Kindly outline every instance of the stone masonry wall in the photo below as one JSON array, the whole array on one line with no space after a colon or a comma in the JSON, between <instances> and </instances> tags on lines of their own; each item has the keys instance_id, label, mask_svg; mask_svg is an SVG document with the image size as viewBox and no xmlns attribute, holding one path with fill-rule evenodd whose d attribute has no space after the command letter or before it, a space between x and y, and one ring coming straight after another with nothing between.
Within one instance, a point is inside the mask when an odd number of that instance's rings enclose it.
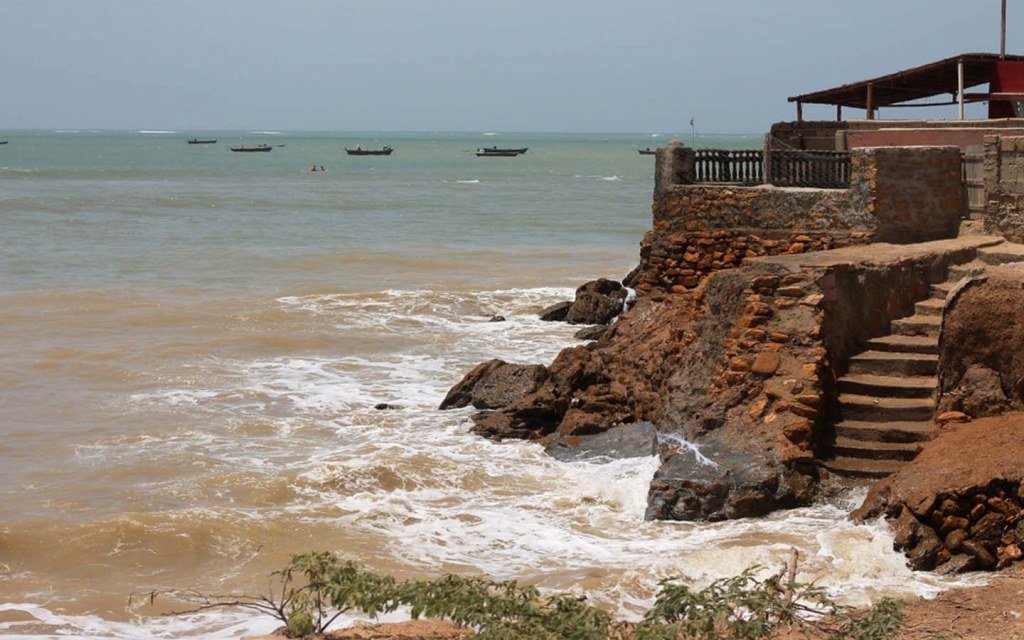
<instances>
[{"instance_id":1,"label":"stone masonry wall","mask_svg":"<svg viewBox=\"0 0 1024 640\"><path fill-rule=\"evenodd\" d=\"M775 122L770 129L769 140L770 148L782 150L794 149L824 151L837 151L837 133L848 126L847 122L827 121L808 121L794 122Z\"/></svg>"},{"instance_id":2,"label":"stone masonry wall","mask_svg":"<svg viewBox=\"0 0 1024 640\"><path fill-rule=\"evenodd\" d=\"M873 242L909 243L956 237L961 219L966 213L966 194L962 176L962 157L958 147L887 147L857 150L852 154L860 166L853 169L860 176L859 187L868 189L866 195L868 211L874 219Z\"/></svg>"},{"instance_id":3,"label":"stone masonry wall","mask_svg":"<svg viewBox=\"0 0 1024 640\"><path fill-rule=\"evenodd\" d=\"M953 147L886 148L858 149L851 156L851 188L846 190L732 186L693 183L692 151L676 142L659 149L656 188L653 207L653 226L641 243L641 264L626 282L642 295L659 291L680 292L698 286L710 273L739 266L746 258L817 251L873 242L911 243L954 237L965 208L959 150Z\"/></svg>"},{"instance_id":4,"label":"stone masonry wall","mask_svg":"<svg viewBox=\"0 0 1024 640\"><path fill-rule=\"evenodd\" d=\"M1024 242L1024 137L986 136L984 146L984 179L986 195L986 201L984 213L984 227L987 232L1002 236L1014 242Z\"/></svg>"}]
</instances>

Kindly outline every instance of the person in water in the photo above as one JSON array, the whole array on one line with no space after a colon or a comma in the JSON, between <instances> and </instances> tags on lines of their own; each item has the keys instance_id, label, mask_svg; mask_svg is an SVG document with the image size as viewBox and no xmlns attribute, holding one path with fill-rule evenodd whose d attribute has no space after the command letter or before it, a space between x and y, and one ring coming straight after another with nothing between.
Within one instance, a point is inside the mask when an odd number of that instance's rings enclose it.
<instances>
[{"instance_id":1,"label":"person in water","mask_svg":"<svg viewBox=\"0 0 1024 640\"><path fill-rule=\"evenodd\" d=\"M316 164L312 165L310 171L315 172L319 171L318 170Z\"/></svg>"},{"instance_id":2,"label":"person in water","mask_svg":"<svg viewBox=\"0 0 1024 640\"><path fill-rule=\"evenodd\" d=\"M323 165L320 165L320 172L325 172L325 169Z\"/></svg>"}]
</instances>

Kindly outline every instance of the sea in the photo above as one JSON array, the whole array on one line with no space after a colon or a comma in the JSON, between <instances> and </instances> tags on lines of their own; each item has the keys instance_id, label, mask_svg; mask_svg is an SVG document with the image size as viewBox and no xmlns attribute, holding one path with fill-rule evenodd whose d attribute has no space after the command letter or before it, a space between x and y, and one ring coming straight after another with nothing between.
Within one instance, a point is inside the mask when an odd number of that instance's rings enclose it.
<instances>
[{"instance_id":1,"label":"sea","mask_svg":"<svg viewBox=\"0 0 1024 640\"><path fill-rule=\"evenodd\" d=\"M183 593L260 593L292 553L325 549L397 577L430 577L450 573L520 580L546 590L578 592L621 616L634 617L650 603L660 580L678 576L701 585L757 565L774 572L796 547L801 554L801 580L815 580L849 605L884 597L930 596L957 582L908 571L885 523L853 524L845 518L863 492L764 518L712 524L644 522L646 489L659 463L654 457L608 462L557 462L532 443L492 443L469 433L469 410L437 411L447 389L475 364L491 358L548 364L562 348L576 344L573 326L538 321L538 309L571 296L575 286L597 277L621 278L637 263L639 242L650 225L654 159L636 152L676 137L699 147L760 147L760 136L671 134L377 133L261 131L55 131L0 132L0 225L0 635L18 638L231 638L273 630L275 621L230 609L180 615ZM477 158L474 149L492 145L530 148L516 158ZM391 157L348 157L345 146L394 146ZM230 144L272 144L271 153L230 153ZM215 145L186 145L195 136L218 139Z\"/></svg>"}]
</instances>

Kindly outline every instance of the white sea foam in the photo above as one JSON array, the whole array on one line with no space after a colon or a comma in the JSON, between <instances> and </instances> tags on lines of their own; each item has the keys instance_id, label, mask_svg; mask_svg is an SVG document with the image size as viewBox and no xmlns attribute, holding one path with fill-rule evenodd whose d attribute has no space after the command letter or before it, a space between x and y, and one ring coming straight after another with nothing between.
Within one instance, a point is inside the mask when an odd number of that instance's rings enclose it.
<instances>
[{"instance_id":1,"label":"white sea foam","mask_svg":"<svg viewBox=\"0 0 1024 640\"><path fill-rule=\"evenodd\" d=\"M180 131L168 130L138 130L137 133L142 134L170 134L181 133Z\"/></svg>"},{"instance_id":2,"label":"white sea foam","mask_svg":"<svg viewBox=\"0 0 1024 640\"><path fill-rule=\"evenodd\" d=\"M275 135L282 135L282 131L251 131L248 133L252 134Z\"/></svg>"},{"instance_id":3,"label":"white sea foam","mask_svg":"<svg viewBox=\"0 0 1024 640\"><path fill-rule=\"evenodd\" d=\"M547 588L570 589L584 577L597 584L588 595L628 616L650 603L659 579L680 575L700 583L736 574L755 563L773 569L786 560L792 547L801 551L804 580L813 580L847 602L861 605L880 595L927 596L958 582L910 571L892 545L892 535L885 523L854 524L845 518L856 499L777 513L766 518L717 523L644 522L647 488L659 464L657 456L605 462L559 462L547 456L539 445L522 442L493 443L469 433L469 410L439 412L435 408L449 387L473 364L493 356L519 362L547 362L572 341L573 326L538 321L535 310L572 294L570 289L548 288L478 292L384 291L376 293L279 297L276 305L310 325L333 327L336 332L385 343L414 336L415 340L393 350L327 355L276 357L238 361L213 357L196 362L189 383L135 396L138 405L198 414L214 427L143 438L124 438L79 449L79 454L106 466L137 455L185 461L201 454L204 460L271 477L288 476L293 497L282 507L262 506L248 517L273 518L275 507L318 527L331 526L337 540L364 540L375 555L356 558L368 563L400 564L426 572L458 570L531 580ZM136 626L148 635L196 635L180 631L192 624L215 637L243 619L226 617L214 625L208 619L178 620L174 629ZM690 451L704 464L716 464L684 439L665 433L661 438ZM400 410L374 411L375 402L398 403ZM275 427L255 432L246 425L269 420ZM94 637L127 637L130 632L103 630ZM487 315L501 312L508 322L487 323ZM173 491L194 491L187 479Z\"/></svg>"},{"instance_id":4,"label":"white sea foam","mask_svg":"<svg viewBox=\"0 0 1024 640\"><path fill-rule=\"evenodd\" d=\"M457 180L455 181L459 184L480 184L480 180L476 179L468 179L464 180Z\"/></svg>"}]
</instances>

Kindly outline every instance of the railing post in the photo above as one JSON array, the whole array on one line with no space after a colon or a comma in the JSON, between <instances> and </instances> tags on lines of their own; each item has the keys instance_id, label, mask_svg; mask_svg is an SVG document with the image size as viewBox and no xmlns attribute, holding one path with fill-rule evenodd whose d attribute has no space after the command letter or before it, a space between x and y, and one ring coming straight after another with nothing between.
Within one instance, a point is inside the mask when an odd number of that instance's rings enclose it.
<instances>
[{"instance_id":1,"label":"railing post","mask_svg":"<svg viewBox=\"0 0 1024 640\"><path fill-rule=\"evenodd\" d=\"M695 151L678 141L671 141L663 147L658 148L656 152L655 195L669 190L674 186L681 184L692 184L697 181Z\"/></svg>"}]
</instances>

